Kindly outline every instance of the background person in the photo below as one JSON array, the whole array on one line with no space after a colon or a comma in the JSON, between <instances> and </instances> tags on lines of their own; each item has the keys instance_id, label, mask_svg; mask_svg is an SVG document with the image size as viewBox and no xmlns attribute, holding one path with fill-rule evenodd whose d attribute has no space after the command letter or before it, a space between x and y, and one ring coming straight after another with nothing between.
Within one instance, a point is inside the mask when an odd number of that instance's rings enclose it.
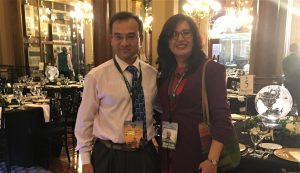
<instances>
[{"instance_id":1,"label":"background person","mask_svg":"<svg viewBox=\"0 0 300 173\"><path fill-rule=\"evenodd\" d=\"M291 44L289 50L290 50L290 54L285 58L283 60L282 64L283 72L285 76L284 84L291 94L293 98L293 101L296 102L297 106L297 111L299 116L300 108L300 58L298 54L299 52L299 47L296 43L292 43L294 44Z\"/></svg>"},{"instance_id":2,"label":"background person","mask_svg":"<svg viewBox=\"0 0 300 173\"><path fill-rule=\"evenodd\" d=\"M75 132L77 139L77 149L80 153L83 166L83 173L154 173L160 172L158 156L156 149L151 140L155 135L153 124L153 105L157 92L156 79L157 71L151 66L145 63L139 59L139 48L143 40L143 25L139 18L131 13L127 12L121 12L116 14L111 18L110 23L111 45L116 56L111 60L94 68L86 75L82 101L79 109L76 123ZM133 108L137 108L133 104L133 98L136 98L135 93L131 93L133 76L127 69L129 67L138 69L139 77L143 91L145 108L139 109L144 112L143 118L146 118L146 125L143 124L143 132L146 132L143 145L135 150L126 150L124 135L125 126L129 123L134 123L133 118L136 112L133 112Z\"/></svg>"},{"instance_id":3,"label":"background person","mask_svg":"<svg viewBox=\"0 0 300 173\"><path fill-rule=\"evenodd\" d=\"M59 74L63 74L65 78L66 77L68 78L71 79L71 75L69 74L73 73L73 67L71 59L70 54L68 54L66 47L62 47L62 52L58 54L58 58L57 56L56 62L59 72Z\"/></svg>"},{"instance_id":4,"label":"background person","mask_svg":"<svg viewBox=\"0 0 300 173\"><path fill-rule=\"evenodd\" d=\"M206 87L211 121L212 143L207 156L202 155L201 143L198 131L198 124L202 122L201 91L201 78L202 63L206 61L206 56L203 51L197 27L191 18L181 14L177 14L168 19L164 25L158 41L158 61L160 77L158 80L158 98L161 104L163 112L162 119L162 125L166 122L171 122L173 126L178 125L177 136L177 141L175 149L160 148L162 173L195 173L200 167L203 173L217 173L217 163L225 141L229 136L234 135L234 129L231 122L230 109L226 99L225 70L224 66L213 61L208 62L206 73Z\"/></svg>"}]
</instances>

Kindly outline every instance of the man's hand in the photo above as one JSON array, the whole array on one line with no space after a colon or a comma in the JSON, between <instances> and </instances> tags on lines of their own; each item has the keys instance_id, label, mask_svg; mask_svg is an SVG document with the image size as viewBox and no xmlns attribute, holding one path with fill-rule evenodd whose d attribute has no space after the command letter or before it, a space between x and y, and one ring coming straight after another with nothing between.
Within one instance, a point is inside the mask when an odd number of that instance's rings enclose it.
<instances>
[{"instance_id":1,"label":"man's hand","mask_svg":"<svg viewBox=\"0 0 300 173\"><path fill-rule=\"evenodd\" d=\"M83 164L82 167L82 173L94 173L93 167L92 164Z\"/></svg>"}]
</instances>

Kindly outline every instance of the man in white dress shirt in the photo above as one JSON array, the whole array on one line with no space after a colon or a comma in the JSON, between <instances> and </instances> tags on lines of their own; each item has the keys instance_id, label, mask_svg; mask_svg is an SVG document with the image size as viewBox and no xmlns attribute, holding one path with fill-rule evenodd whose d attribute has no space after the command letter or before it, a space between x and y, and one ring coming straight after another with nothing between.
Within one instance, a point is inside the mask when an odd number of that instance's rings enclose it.
<instances>
[{"instance_id":1,"label":"man in white dress shirt","mask_svg":"<svg viewBox=\"0 0 300 173\"><path fill-rule=\"evenodd\" d=\"M75 132L77 139L77 145L76 149L79 150L83 166L83 173L156 173L160 172L158 157L156 149L151 140L155 135L153 124L153 104L157 93L156 80L157 71L151 66L141 61L139 57L139 49L143 40L143 26L138 17L128 12L121 12L116 14L111 18L110 23L111 45L115 54L114 58L106 62L91 70L85 77L85 82L82 101L79 109L76 123ZM128 66L133 66L137 68L143 90L145 103L146 125L147 139L137 148L127 148L125 139L126 123L133 123L132 86L131 82L133 75L127 69ZM131 135L136 133L127 133ZM134 140L137 137L133 136Z\"/></svg>"}]
</instances>

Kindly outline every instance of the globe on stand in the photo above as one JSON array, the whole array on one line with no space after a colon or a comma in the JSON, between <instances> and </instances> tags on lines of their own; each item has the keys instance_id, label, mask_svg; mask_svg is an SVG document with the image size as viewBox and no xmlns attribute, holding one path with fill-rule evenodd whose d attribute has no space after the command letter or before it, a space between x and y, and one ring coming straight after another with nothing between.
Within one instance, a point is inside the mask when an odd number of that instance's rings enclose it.
<instances>
[{"instance_id":1,"label":"globe on stand","mask_svg":"<svg viewBox=\"0 0 300 173\"><path fill-rule=\"evenodd\" d=\"M53 82L57 79L59 75L59 71L58 71L57 67L53 66L47 66L45 71L45 75L47 79L51 82Z\"/></svg>"},{"instance_id":2,"label":"globe on stand","mask_svg":"<svg viewBox=\"0 0 300 173\"><path fill-rule=\"evenodd\" d=\"M278 122L280 118L284 117L289 113L291 109L293 104L293 100L291 95L287 89L283 86L277 85L270 85L261 89L257 94L255 98L255 103L256 109L259 114L262 118L262 122L267 126L271 128L275 128L279 125Z\"/></svg>"}]
</instances>

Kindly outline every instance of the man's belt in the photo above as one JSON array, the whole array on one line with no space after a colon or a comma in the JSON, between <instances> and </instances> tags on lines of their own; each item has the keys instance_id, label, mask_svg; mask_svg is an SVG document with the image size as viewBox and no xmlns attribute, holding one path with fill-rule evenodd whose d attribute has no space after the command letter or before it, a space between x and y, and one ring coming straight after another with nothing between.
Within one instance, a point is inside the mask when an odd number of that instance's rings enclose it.
<instances>
[{"instance_id":1,"label":"man's belt","mask_svg":"<svg viewBox=\"0 0 300 173\"><path fill-rule=\"evenodd\" d=\"M116 150L127 151L136 151L140 149L142 147L138 148L130 148L125 144L127 143L113 143L112 141L108 140L104 140L97 138L96 142L99 142L105 145L107 148ZM150 139L150 141L148 143L152 141Z\"/></svg>"}]
</instances>

